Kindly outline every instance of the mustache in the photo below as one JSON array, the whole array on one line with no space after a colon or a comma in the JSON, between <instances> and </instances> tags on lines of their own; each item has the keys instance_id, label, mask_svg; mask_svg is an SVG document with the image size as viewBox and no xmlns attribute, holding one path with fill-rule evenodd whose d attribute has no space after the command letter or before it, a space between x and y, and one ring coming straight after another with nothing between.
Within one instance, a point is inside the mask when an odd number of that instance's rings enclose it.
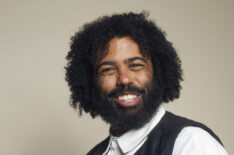
<instances>
[{"instance_id":1,"label":"mustache","mask_svg":"<svg viewBox=\"0 0 234 155\"><path fill-rule=\"evenodd\" d=\"M123 94L125 92L135 93L139 93L144 95L145 94L145 90L141 88L138 88L133 86L129 86L127 87L120 87L116 88L109 93L108 96L109 97L113 97L117 95L118 94Z\"/></svg>"}]
</instances>

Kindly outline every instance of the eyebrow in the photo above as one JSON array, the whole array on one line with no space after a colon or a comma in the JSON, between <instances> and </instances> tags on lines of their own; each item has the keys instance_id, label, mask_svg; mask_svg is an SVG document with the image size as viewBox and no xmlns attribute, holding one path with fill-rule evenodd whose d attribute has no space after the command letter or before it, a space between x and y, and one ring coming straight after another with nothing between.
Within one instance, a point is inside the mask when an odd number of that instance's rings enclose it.
<instances>
[{"instance_id":1,"label":"eyebrow","mask_svg":"<svg viewBox=\"0 0 234 155\"><path fill-rule=\"evenodd\" d=\"M133 62L137 60L139 60L145 63L147 63L146 59L141 57L133 57L131 58L125 59L124 62L125 64ZM101 66L108 65L116 65L116 62L112 61L106 61L104 62L99 64L96 68L97 71Z\"/></svg>"},{"instance_id":2,"label":"eyebrow","mask_svg":"<svg viewBox=\"0 0 234 155\"><path fill-rule=\"evenodd\" d=\"M144 61L142 62L147 63L146 59L142 57L134 57L132 58L131 58L124 60L124 63L129 63L137 60Z\"/></svg>"}]
</instances>

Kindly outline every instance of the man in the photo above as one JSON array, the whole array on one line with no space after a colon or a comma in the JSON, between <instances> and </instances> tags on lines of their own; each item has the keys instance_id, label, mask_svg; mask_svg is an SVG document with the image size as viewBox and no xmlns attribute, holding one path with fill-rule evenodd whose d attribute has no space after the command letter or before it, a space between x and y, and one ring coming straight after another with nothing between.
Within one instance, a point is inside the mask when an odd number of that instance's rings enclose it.
<instances>
[{"instance_id":1,"label":"man","mask_svg":"<svg viewBox=\"0 0 234 155\"><path fill-rule=\"evenodd\" d=\"M74 108L79 107L80 113L84 111L90 114L93 118L100 115L104 121L110 124L110 136L103 141L91 150L88 154L107 155L119 155L123 154L128 155L191 155L195 154L204 155L223 155L227 154L223 147L221 142L217 136L208 128L200 123L177 116L165 111L160 105L164 102L166 103L179 97L181 87L182 75L181 63L171 43L167 41L162 31L151 21L145 18L147 15L143 13L138 14L132 13L127 13L103 17L91 23L85 25L82 30L78 32L72 38L71 49L67 56L68 63L66 69L66 79L70 87L71 93L71 103Z\"/></svg>"}]
</instances>

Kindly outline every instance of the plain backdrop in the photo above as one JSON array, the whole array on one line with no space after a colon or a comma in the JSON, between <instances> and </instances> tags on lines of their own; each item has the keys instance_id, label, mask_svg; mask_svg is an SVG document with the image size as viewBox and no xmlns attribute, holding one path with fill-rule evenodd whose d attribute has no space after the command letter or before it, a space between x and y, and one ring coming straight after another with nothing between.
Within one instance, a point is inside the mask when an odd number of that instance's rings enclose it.
<instances>
[{"instance_id":1,"label":"plain backdrop","mask_svg":"<svg viewBox=\"0 0 234 155\"><path fill-rule=\"evenodd\" d=\"M234 17L234 1L230 0L156 0L88 0L84 1L78 0L0 0L0 155L83 155L108 135L108 125L102 122L100 118L94 120L86 114L79 118L78 112L72 109L69 104L69 97L70 93L67 84L64 79L65 75L64 67L66 63L65 57L69 49L70 38L83 24L91 21L101 16L130 11L139 12L146 10L150 12L149 18L155 21L157 25L167 32L167 38L172 42L181 59L184 72L184 81L180 99L166 105L166 109L179 115L187 117L206 124L221 138L229 154L234 154L233 142L234 118L233 104L234 74Z\"/></svg>"}]
</instances>

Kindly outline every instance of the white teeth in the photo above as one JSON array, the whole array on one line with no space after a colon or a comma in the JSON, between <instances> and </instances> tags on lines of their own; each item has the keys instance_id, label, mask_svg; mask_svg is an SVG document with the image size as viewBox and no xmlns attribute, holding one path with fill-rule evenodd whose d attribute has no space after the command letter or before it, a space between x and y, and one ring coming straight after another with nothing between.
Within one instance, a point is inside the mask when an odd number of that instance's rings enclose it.
<instances>
[{"instance_id":1,"label":"white teeth","mask_svg":"<svg viewBox=\"0 0 234 155\"><path fill-rule=\"evenodd\" d=\"M134 99L138 96L134 95L129 95L131 94L127 95L119 96L118 100L119 99L120 100L129 101Z\"/></svg>"}]
</instances>

